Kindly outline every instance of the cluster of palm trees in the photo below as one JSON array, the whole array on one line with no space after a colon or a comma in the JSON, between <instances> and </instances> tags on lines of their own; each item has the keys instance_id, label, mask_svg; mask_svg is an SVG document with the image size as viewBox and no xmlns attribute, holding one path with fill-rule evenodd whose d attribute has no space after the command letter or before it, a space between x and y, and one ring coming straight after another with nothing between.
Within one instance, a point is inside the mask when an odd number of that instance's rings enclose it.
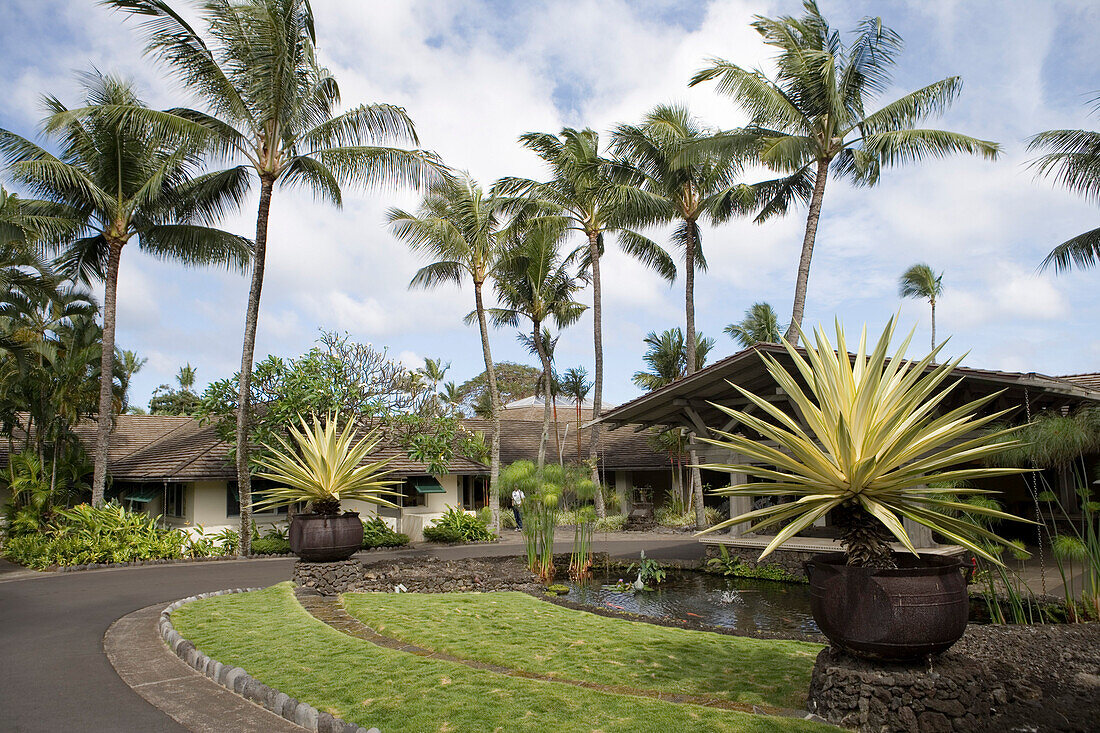
<instances>
[{"instance_id":1,"label":"cluster of palm trees","mask_svg":"<svg viewBox=\"0 0 1100 733\"><path fill-rule=\"evenodd\" d=\"M695 273L706 269L703 224L717 225L737 216L754 216L758 223L786 213L798 202L809 206L787 338L796 344L802 320L813 250L828 176L867 186L877 184L883 168L962 152L995 159L998 145L958 133L918 127L918 123L947 109L962 88L959 77L943 79L869 112L868 103L886 89L902 40L876 17L863 20L847 41L827 23L814 2L807 0L802 17L757 18L753 25L766 43L777 48L775 76L714 58L689 81L691 85L714 83L718 92L730 96L750 118L746 126L732 130L712 129L680 105L658 105L638 123L616 125L604 151L594 130L567 128L557 134L530 132L519 141L544 160L551 176L545 181L505 177L486 190L465 174L436 185L417 212L391 211L394 233L431 261L412 280L415 287L470 279L475 289L475 309L491 391L494 385L488 325L514 324L523 316L548 380L549 369L540 328L549 318L560 328L575 321L584 307L575 298L581 283L591 283L595 361L593 403L599 415L603 386L602 290L600 265L607 235L613 235L620 247L671 282L678 275L673 249L682 263L685 329L680 337L683 367L670 368L672 378L691 375L701 366L694 302ZM744 344L778 339L779 318L767 304L756 304L741 324L732 324L726 331ZM675 226L667 249L638 231L666 223ZM751 183L743 180L746 168L762 166L776 173L773 179ZM484 306L484 284L491 283L503 307ZM590 432L590 461L595 462L598 431ZM652 342L676 340L672 330ZM500 469L494 452L492 482ZM697 497L699 521L703 522L701 497ZM597 493L597 511L602 514L601 494ZM635 379L650 383L643 371Z\"/></svg>"}]
</instances>

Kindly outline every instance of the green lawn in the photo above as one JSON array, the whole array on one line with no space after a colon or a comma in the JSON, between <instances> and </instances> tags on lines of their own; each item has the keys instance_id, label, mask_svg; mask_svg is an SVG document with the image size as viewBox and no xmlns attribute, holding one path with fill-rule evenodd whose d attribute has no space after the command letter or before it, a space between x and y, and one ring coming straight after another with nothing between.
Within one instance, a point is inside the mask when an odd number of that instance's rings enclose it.
<instances>
[{"instance_id":1,"label":"green lawn","mask_svg":"<svg viewBox=\"0 0 1100 733\"><path fill-rule=\"evenodd\" d=\"M173 613L173 621L179 632L208 654L222 662L243 667L256 678L322 710L364 726L377 726L387 733L433 731L679 731L824 731L836 729L806 722L613 694L560 684L513 678L448 662L385 649L338 632L310 616L297 603L287 582L262 591L211 598L189 604Z\"/></svg>"},{"instance_id":2,"label":"green lawn","mask_svg":"<svg viewBox=\"0 0 1100 733\"><path fill-rule=\"evenodd\" d=\"M712 696L735 702L803 709L813 662L823 646L804 642L765 640L664 627L603 617L546 603L523 593L384 594L360 593L343 596L347 611L384 635L463 658L496 664L540 675L683 694Z\"/></svg>"}]
</instances>

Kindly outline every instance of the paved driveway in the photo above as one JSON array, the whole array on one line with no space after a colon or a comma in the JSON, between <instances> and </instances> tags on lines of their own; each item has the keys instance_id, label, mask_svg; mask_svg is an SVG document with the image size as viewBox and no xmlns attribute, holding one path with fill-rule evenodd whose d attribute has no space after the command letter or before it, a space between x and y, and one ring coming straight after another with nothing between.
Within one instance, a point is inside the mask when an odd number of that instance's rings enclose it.
<instances>
[{"instance_id":1,"label":"paved driveway","mask_svg":"<svg viewBox=\"0 0 1100 733\"><path fill-rule=\"evenodd\" d=\"M183 731L177 724L127 687L114 671L103 652L103 636L110 624L122 616L155 603L168 603L181 597L228 588L271 585L291 578L293 558L152 566L68 573L35 574L29 578L24 572L0 572L0 731ZM608 541L596 543L595 549L621 556L635 556L640 548L656 558L696 559L703 550L693 538L682 536L650 536L633 540L618 535ZM517 554L522 550L516 538L500 544L369 553L363 558L393 558L424 553L453 557ZM563 542L557 549L566 552L569 546Z\"/></svg>"}]
</instances>

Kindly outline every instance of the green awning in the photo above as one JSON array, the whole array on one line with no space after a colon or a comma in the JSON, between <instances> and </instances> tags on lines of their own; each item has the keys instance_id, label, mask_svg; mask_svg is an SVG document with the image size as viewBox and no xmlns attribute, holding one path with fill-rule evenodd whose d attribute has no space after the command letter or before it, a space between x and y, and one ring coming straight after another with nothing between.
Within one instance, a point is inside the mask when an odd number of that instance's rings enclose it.
<instances>
[{"instance_id":1,"label":"green awning","mask_svg":"<svg viewBox=\"0 0 1100 733\"><path fill-rule=\"evenodd\" d=\"M411 481L418 494L441 493L446 493L446 491L438 482L434 477L413 477Z\"/></svg>"},{"instance_id":2,"label":"green awning","mask_svg":"<svg viewBox=\"0 0 1100 733\"><path fill-rule=\"evenodd\" d=\"M159 492L150 489L135 492L127 494L123 499L127 501L139 503L147 503L151 501L159 495Z\"/></svg>"}]
</instances>

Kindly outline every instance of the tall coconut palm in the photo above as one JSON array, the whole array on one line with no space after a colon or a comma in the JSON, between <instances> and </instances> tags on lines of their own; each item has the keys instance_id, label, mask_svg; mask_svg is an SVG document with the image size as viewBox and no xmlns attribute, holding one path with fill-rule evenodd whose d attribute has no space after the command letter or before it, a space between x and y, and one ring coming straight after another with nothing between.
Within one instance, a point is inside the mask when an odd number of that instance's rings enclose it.
<instances>
[{"instance_id":1,"label":"tall coconut palm","mask_svg":"<svg viewBox=\"0 0 1100 733\"><path fill-rule=\"evenodd\" d=\"M499 528L500 415L502 406L490 344L489 327L483 295L484 284L495 277L502 263L504 246L503 231L507 201L491 193L487 194L467 173L451 179L434 183L415 214L393 208L387 213L393 233L415 252L430 260L412 279L410 287L432 288L447 283L460 283L468 277L473 285L475 308L471 315L479 327L489 395L488 411L492 424L490 460L490 505L494 530Z\"/></svg>"},{"instance_id":2,"label":"tall coconut palm","mask_svg":"<svg viewBox=\"0 0 1100 733\"><path fill-rule=\"evenodd\" d=\"M744 317L740 322L727 325L723 331L745 348L750 347L758 343L780 343L782 328L780 324L778 315L772 306L766 302L757 302L745 311Z\"/></svg>"},{"instance_id":3,"label":"tall coconut palm","mask_svg":"<svg viewBox=\"0 0 1100 733\"><path fill-rule=\"evenodd\" d=\"M1028 150L1033 151L1049 151L1033 161L1032 165L1040 175L1053 177L1056 182L1093 203L1100 203L1100 132L1084 130L1051 130L1034 135L1029 141ZM1096 265L1100 260L1100 227L1073 237L1054 248L1043 261L1041 269L1053 266L1057 273L1076 267L1084 269ZM1096 97L1094 111L1100 111L1100 97Z\"/></svg>"},{"instance_id":4,"label":"tall coconut palm","mask_svg":"<svg viewBox=\"0 0 1100 733\"><path fill-rule=\"evenodd\" d=\"M131 350L119 350L116 356L116 362L122 377L122 413L129 409L130 391L133 377L143 368L148 361L148 357L141 357L135 352Z\"/></svg>"},{"instance_id":5,"label":"tall coconut palm","mask_svg":"<svg viewBox=\"0 0 1100 733\"><path fill-rule=\"evenodd\" d=\"M236 431L236 458L240 504L240 553L250 550L251 499L249 437L252 365L266 257L269 216L275 187L308 186L315 196L338 207L342 205L342 186L353 183L370 187L425 183L439 173L442 167L431 153L387 146L382 143L418 144L413 123L402 108L386 104L360 105L339 114L340 90L333 76L317 63L313 13L308 0L205 0L201 6L208 33L203 37L163 0L101 0L103 4L137 17L149 40L145 52L167 63L178 79L198 96L205 110L173 109L155 117L162 125L188 133L206 142L212 154L241 163L217 175L249 185L253 175L259 183L254 262L245 318Z\"/></svg>"},{"instance_id":6,"label":"tall coconut palm","mask_svg":"<svg viewBox=\"0 0 1100 733\"><path fill-rule=\"evenodd\" d=\"M643 342L648 346L643 358L650 371L637 371L632 378L634 384L647 391L652 391L671 384L687 375L687 349L682 330L678 327L658 333L650 331ZM700 368L705 365L708 355L715 343L714 339L706 337L700 333L695 346L695 362Z\"/></svg>"},{"instance_id":7,"label":"tall coconut palm","mask_svg":"<svg viewBox=\"0 0 1100 733\"><path fill-rule=\"evenodd\" d=\"M569 269L568 259L562 255L562 243L565 231L559 222L546 219L532 222L517 233L495 278L495 287L501 306L488 311L497 325L517 326L521 317L531 323L530 333L542 366L544 380L549 380L552 370L550 358L542 338L543 324L551 320L560 328L568 327L578 319L587 307L573 299L580 285ZM537 466L541 470L545 464L545 446L549 432L550 418L549 400L545 400L543 428L539 446Z\"/></svg>"},{"instance_id":8,"label":"tall coconut palm","mask_svg":"<svg viewBox=\"0 0 1100 733\"><path fill-rule=\"evenodd\" d=\"M196 368L187 363L186 365L179 368L176 379L181 390L187 392L191 392L196 382L197 372Z\"/></svg>"},{"instance_id":9,"label":"tall coconut palm","mask_svg":"<svg viewBox=\"0 0 1100 733\"><path fill-rule=\"evenodd\" d=\"M582 460L582 443L580 427L582 419L582 406L589 392L593 389L594 383L587 380L587 371L582 367L575 367L567 369L563 374L560 381L562 393L574 401L576 409L576 428L577 458L578 462Z\"/></svg>"},{"instance_id":10,"label":"tall coconut palm","mask_svg":"<svg viewBox=\"0 0 1100 733\"><path fill-rule=\"evenodd\" d=\"M936 341L936 301L943 292L942 271L938 274L928 265L924 263L919 263L913 265L904 272L899 279L899 297L925 299L929 301L931 312L931 348L935 351Z\"/></svg>"},{"instance_id":11,"label":"tall coconut palm","mask_svg":"<svg viewBox=\"0 0 1100 733\"><path fill-rule=\"evenodd\" d=\"M821 14L814 0L805 0L803 17L784 16L774 19L758 16L753 25L766 44L779 48L774 79L758 69L748 70L725 60L713 59L691 79L691 86L714 80L720 93L733 97L751 117L747 131L759 137L758 157L765 165L786 175L761 192L758 222L785 213L795 200L810 201L795 288L791 322L785 337L796 345L803 318L810 267L827 180L830 173L858 185L876 185L884 167L960 153L976 154L990 160L997 158L999 145L951 131L916 128L916 124L949 108L963 86L960 77L947 77L868 113L865 107L891 84L891 70L902 47L902 39L878 18L863 18L847 45Z\"/></svg>"},{"instance_id":12,"label":"tall coconut palm","mask_svg":"<svg viewBox=\"0 0 1100 733\"><path fill-rule=\"evenodd\" d=\"M632 185L618 186L615 194L627 198L634 220L646 223L679 222L673 234L673 243L683 252L685 288L686 344L696 344L694 289L695 270L705 270L707 266L702 244L700 219L718 223L751 209L754 199L752 188L738 182L742 167L741 151L727 146L708 146L701 144L715 135L716 131L703 126L684 106L662 105L651 111L640 125L620 125L614 132L612 150L626 164L618 169ZM697 371L695 349L690 346L686 350L686 376Z\"/></svg>"},{"instance_id":13,"label":"tall coconut palm","mask_svg":"<svg viewBox=\"0 0 1100 733\"><path fill-rule=\"evenodd\" d=\"M605 249L605 234L614 233L621 249L671 282L676 278L676 264L664 249L627 226L639 218L628 202L616 194L612 162L600 153L598 133L590 129L564 128L559 135L531 132L520 136L520 143L534 152L549 165L552 179L544 183L522 178L504 178L496 184L501 193L536 199L539 209L564 218L569 229L580 232L585 237L583 262L592 286L592 306L594 351L593 416L598 418L602 405L603 374L602 285L600 265ZM599 473L595 463L598 449L599 429L594 426L589 437L589 458L593 466L592 481L599 484ZM596 491L595 498L596 515L603 517L606 513L602 492Z\"/></svg>"},{"instance_id":14,"label":"tall coconut palm","mask_svg":"<svg viewBox=\"0 0 1100 733\"><path fill-rule=\"evenodd\" d=\"M9 131L0 130L0 152L13 178L42 198L52 202L80 221L82 230L65 241L60 259L63 269L82 280L102 277L104 284L101 377L92 502L103 503L112 408L115 343L116 293L120 258L125 245L136 239L138 248L157 257L176 260L188 265L213 264L241 268L249 261L250 247L248 240L208 226L241 195L240 181L225 177L195 176L202 153L185 143L173 142L139 120L125 121L109 112L119 108L145 110L131 85L120 79L95 72L84 75L85 106L71 111L53 96L43 99L47 115L42 126L58 148L58 156Z\"/></svg>"}]
</instances>

